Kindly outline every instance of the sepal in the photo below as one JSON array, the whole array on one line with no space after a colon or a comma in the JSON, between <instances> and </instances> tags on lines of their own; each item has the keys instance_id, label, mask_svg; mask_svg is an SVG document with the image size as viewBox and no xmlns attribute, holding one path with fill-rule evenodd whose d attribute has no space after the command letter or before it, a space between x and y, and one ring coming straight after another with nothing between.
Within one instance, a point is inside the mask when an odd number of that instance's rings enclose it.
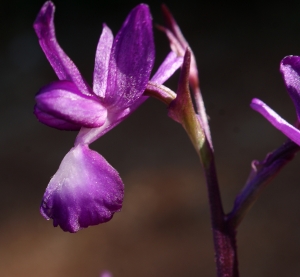
<instances>
[{"instance_id":1,"label":"sepal","mask_svg":"<svg viewBox=\"0 0 300 277\"><path fill-rule=\"evenodd\" d=\"M87 95L93 94L91 89L86 82L82 77L78 69L71 59L70 59L62 49L57 41L55 32L54 21L55 5L50 1L46 1L42 7L35 21L33 26L38 37L40 45L44 52L53 69L60 80L68 80L74 82L75 84L81 92Z\"/></svg>"},{"instance_id":2,"label":"sepal","mask_svg":"<svg viewBox=\"0 0 300 277\"><path fill-rule=\"evenodd\" d=\"M149 8L146 4L140 4L131 11L115 38L112 48L109 64L109 69L105 99L105 106L119 110L123 110L129 107L139 99L142 95L150 78L150 74L154 65L155 52L152 25L152 20Z\"/></svg>"}]
</instances>

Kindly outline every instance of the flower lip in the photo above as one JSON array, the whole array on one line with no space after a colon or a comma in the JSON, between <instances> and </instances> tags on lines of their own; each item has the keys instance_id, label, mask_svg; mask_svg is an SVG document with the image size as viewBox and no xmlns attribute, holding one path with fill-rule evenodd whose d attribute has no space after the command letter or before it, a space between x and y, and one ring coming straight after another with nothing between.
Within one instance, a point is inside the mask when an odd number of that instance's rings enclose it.
<instances>
[{"instance_id":1,"label":"flower lip","mask_svg":"<svg viewBox=\"0 0 300 277\"><path fill-rule=\"evenodd\" d=\"M53 219L53 224L55 227L59 225L64 231L75 232L83 228L108 221L113 217L114 213L120 211L122 205L124 193L124 185L116 170L98 153L89 149L87 145L78 145L72 148L64 158L58 170L49 183L45 193L43 199L40 209L41 214L47 219Z\"/></svg>"}]
</instances>

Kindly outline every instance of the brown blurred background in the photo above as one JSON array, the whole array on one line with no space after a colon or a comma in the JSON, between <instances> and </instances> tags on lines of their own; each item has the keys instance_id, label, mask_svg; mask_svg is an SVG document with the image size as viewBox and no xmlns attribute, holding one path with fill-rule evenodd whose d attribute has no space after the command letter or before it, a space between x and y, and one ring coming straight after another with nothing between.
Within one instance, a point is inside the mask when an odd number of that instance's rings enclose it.
<instances>
[{"instance_id":1,"label":"brown blurred background","mask_svg":"<svg viewBox=\"0 0 300 277\"><path fill-rule=\"evenodd\" d=\"M0 120L1 124L0 143L0 277L47 277L95 277L104 269L110 269L115 277L174 277L215 276L206 191L199 161L186 135L180 126L167 117L166 106L152 98L127 120L93 144L92 148L100 152L120 173L126 186L126 192L123 211L115 216L111 222L83 230L76 234L65 233L42 218L39 212L40 201L49 179L56 171L63 157L72 146L76 133L58 131L39 124L33 115L34 95L41 86L57 79L41 50L31 25L44 1L1 1L0 14ZM257 97L266 102L291 123L296 119L292 103L286 92L278 69L280 60L288 54L300 55L300 1L283 1L279 4L262 1L245 1L239 4L211 1L164 1L174 14L195 53L199 66L201 86L210 120L223 199L226 211L230 210L234 199L247 177L252 159L260 159L284 142L285 138L259 115L249 108L250 99ZM296 159L284 169L257 202L240 227L238 236L240 271L243 277L300 276L300 159ZM140 2L127 0L95 1L55 1L57 9L55 21L58 41L91 84L96 45L104 22L116 33L130 10ZM163 34L155 30L157 53L156 68L169 50L167 41ZM160 0L149 0L155 24L163 22L160 10ZM178 74L167 83L175 91Z\"/></svg>"}]
</instances>

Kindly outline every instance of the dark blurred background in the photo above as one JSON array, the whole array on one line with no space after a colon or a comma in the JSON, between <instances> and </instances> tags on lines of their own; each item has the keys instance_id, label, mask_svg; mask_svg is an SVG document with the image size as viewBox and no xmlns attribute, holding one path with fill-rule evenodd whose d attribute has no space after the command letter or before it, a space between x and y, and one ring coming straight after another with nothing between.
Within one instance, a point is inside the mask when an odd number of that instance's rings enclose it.
<instances>
[{"instance_id":1,"label":"dark blurred background","mask_svg":"<svg viewBox=\"0 0 300 277\"><path fill-rule=\"evenodd\" d=\"M207 197L203 175L197 156L181 126L168 118L166 107L156 100L151 99L129 118L93 144L92 148L98 151L120 172L126 187L123 211L115 215L112 222L82 230L76 234L64 233L61 229L55 228L39 214L39 207L46 185L73 144L76 133L58 131L40 124L33 115L34 96L40 87L57 79L39 46L32 24L44 1L12 1L1 1L0 14L0 119L1 125L0 142L0 166L1 170L0 197L0 276L45 277L87 277L98 276L100 271L108 269L117 277L215 276L212 240L210 230ZM264 119L249 108L252 97L258 97L267 103L292 124L296 120L294 108L285 90L279 70L279 62L286 55L300 55L300 1L281 1L270 4L266 1L243 1L238 4L225 1L166 1L197 57L202 90L210 120L223 199L226 211L230 210L236 194L242 188L250 169L250 162L255 159L263 159L266 154L282 144L286 139ZM300 277L300 161L297 157L279 175L265 191L241 225L238 236L240 267L241 276L272 277L283 276ZM140 2L131 0L112 1L54 1L57 8L55 22L58 40L65 51L75 63L91 84L96 46L104 21L116 33L130 10ZM156 51L156 69L170 49L163 34L155 29ZM150 0L149 3L155 23L163 23L158 0ZM166 84L176 91L178 73Z\"/></svg>"}]
</instances>

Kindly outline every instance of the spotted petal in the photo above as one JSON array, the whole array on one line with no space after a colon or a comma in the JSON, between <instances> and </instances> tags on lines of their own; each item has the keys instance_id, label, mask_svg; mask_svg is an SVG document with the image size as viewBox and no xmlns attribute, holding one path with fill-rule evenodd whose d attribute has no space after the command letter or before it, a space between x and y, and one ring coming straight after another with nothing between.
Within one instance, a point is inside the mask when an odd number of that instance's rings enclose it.
<instances>
[{"instance_id":1,"label":"spotted petal","mask_svg":"<svg viewBox=\"0 0 300 277\"><path fill-rule=\"evenodd\" d=\"M114 213L120 211L122 206L124 191L124 186L118 172L98 153L89 149L87 145L77 145L65 156L56 174L52 177L44 195L40 210L42 215L47 219L53 219L53 223L55 227L59 225L64 231L75 232L83 228L101 223L107 222L113 217Z\"/></svg>"}]
</instances>

